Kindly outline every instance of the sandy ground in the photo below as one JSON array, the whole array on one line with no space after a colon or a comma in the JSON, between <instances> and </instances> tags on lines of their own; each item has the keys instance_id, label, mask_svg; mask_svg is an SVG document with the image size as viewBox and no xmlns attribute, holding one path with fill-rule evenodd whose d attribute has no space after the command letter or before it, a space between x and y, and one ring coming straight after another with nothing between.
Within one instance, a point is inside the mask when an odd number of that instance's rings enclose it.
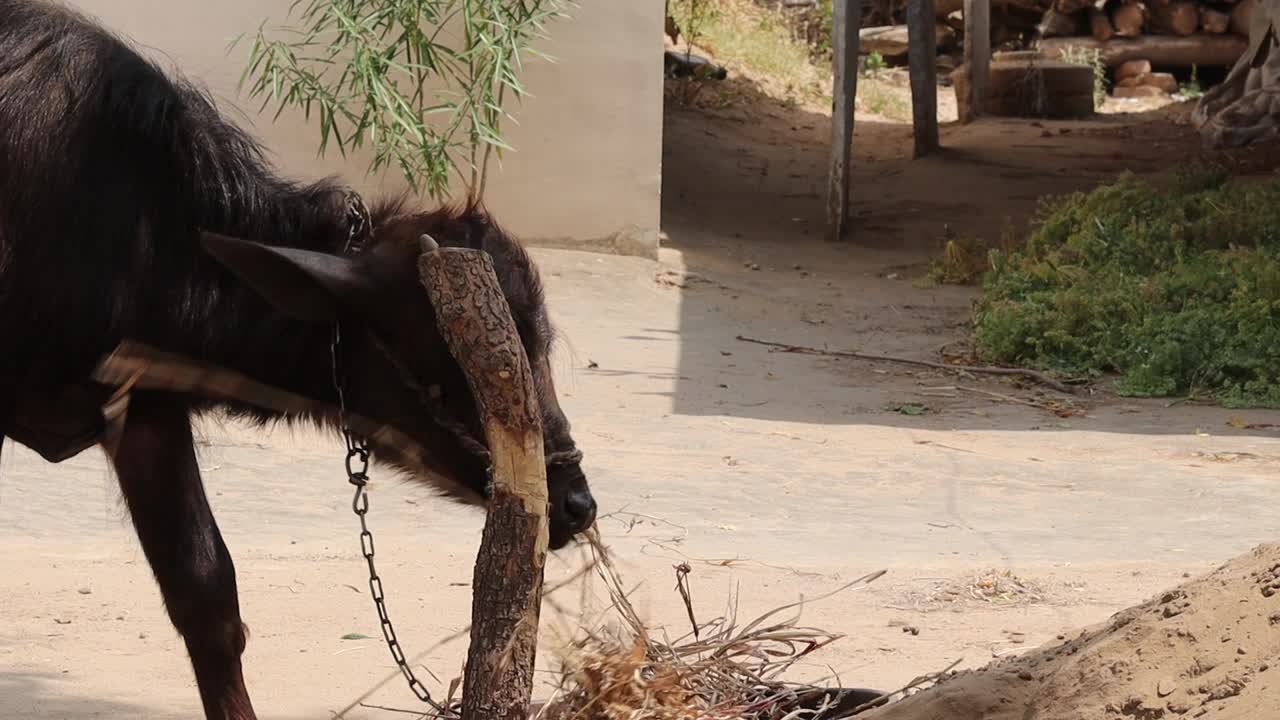
<instances>
[{"instance_id":1,"label":"sandy ground","mask_svg":"<svg viewBox=\"0 0 1280 720\"><path fill-rule=\"evenodd\" d=\"M1152 173L1196 157L1196 143L1174 111L1047 125L995 121L944 130L945 154L912 162L907 127L864 121L856 139L854 244L820 241L826 118L780 106L668 112L664 223L670 236L659 262L558 251L537 251L561 334L557 380L604 514L602 528L654 624L685 622L673 585L672 564L690 561L695 605L705 616L721 612L734 591L742 615L828 591L872 569L890 570L880 582L806 607L806 623L849 634L797 673L811 679L837 673L842 684L888 688L959 659L970 668L1053 639L1066 628L1090 624L1280 534L1280 442L1274 432L1236 429L1230 421L1275 422L1275 414L1114 398L1104 391L1070 398L1008 382L894 366L770 352L737 336L935 359L942 348L964 348L971 290L920 287L916 280L945 225L961 233L993 233L1026 221L1040 195L1087 187L1125 168ZM95 451L53 467L7 444L0 474L0 717L39 720L194 717L200 709L182 644L170 626L101 456ZM338 446L334 439L208 425L202 461L214 509L237 562L243 614L252 634L245 660L250 689L262 718L327 718L394 671L382 642L343 635L377 635ZM483 518L385 476L374 477L371 518L391 610L410 655L463 628L469 615L471 567ZM465 642L431 649L421 661L446 683L460 672ZM548 607L541 661L551 664L558 628L580 620ZM1016 575L1009 593L989 598L974 581L993 570ZM412 708L413 699L397 681L374 693L369 704ZM567 550L551 563L550 583L573 572L582 556ZM567 589L553 603L571 611L600 604ZM922 402L931 412L911 417L885 408ZM395 718L393 711L360 707L349 718Z\"/></svg>"}]
</instances>

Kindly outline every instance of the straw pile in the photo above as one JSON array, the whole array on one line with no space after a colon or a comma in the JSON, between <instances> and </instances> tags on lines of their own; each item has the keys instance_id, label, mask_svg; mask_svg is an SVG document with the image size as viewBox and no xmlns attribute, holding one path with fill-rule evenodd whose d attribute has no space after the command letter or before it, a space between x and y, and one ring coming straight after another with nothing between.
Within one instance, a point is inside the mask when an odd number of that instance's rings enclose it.
<instances>
[{"instance_id":1,"label":"straw pile","mask_svg":"<svg viewBox=\"0 0 1280 720\"><path fill-rule=\"evenodd\" d=\"M645 625L628 599L615 568L597 536L591 536L594 569L608 591L613 613L621 622L588 631L561 659L563 668L557 692L535 715L540 720L836 720L877 703L875 694L787 682L782 676L798 662L842 636L799 624L802 602L784 605L741 625L733 612L704 623L697 622L687 582L688 565L676 566L677 587L690 620L690 632L673 640L657 637ZM857 579L830 594L870 583L885 573L881 571Z\"/></svg>"}]
</instances>

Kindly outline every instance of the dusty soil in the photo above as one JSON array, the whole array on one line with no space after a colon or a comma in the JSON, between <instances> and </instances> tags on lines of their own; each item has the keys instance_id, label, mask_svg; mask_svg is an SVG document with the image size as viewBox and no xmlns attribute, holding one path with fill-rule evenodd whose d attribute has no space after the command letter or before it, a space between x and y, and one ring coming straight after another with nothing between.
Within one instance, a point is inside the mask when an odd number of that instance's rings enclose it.
<instances>
[{"instance_id":1,"label":"dusty soil","mask_svg":"<svg viewBox=\"0 0 1280 720\"><path fill-rule=\"evenodd\" d=\"M980 669L949 676L938 685L895 704L864 714L868 720L1074 720L1086 718L1155 720L1182 716L1250 720L1275 716L1280 703L1280 607L1280 545L1269 544L1228 562L1212 573L1183 584L1082 631L1072 631L1026 654L995 662Z\"/></svg>"},{"instance_id":2,"label":"dusty soil","mask_svg":"<svg viewBox=\"0 0 1280 720\"><path fill-rule=\"evenodd\" d=\"M735 336L934 359L965 348L972 289L917 284L943 230L984 235L1025 224L1041 195L1091 187L1125 169L1154 175L1199 156L1197 140L1181 120L1186 108L1068 123L987 122L943 129L944 154L912 161L909 127L862 117L855 142L854 233L848 244L820 240L828 120L814 109L762 102L709 109L673 109L667 113L664 202L665 245L659 262L558 251L537 251L560 335L557 382L604 516L600 524L629 579L640 584L635 603L655 626L688 622L672 586L672 564L690 561L696 605L717 613L733 596L743 616L804 596L812 598L878 567L890 572L870 587L806 607L806 623L848 634L796 675L888 689L959 659L969 669L1050 641L1067 628L1089 625L1261 543L1280 539L1280 447L1273 413L1114 398L1105 386L1069 397L1023 383L888 364L774 353ZM0 479L0 718L192 718L199 707L182 644L170 627L101 455L93 451L54 467L7 443ZM328 718L395 671L377 634L336 438L206 424L201 460L212 504L237 562L242 611L252 633L245 659L249 687L262 718ZM469 615L471 568L482 518L384 474L374 474L371 515L382 573L402 641L447 686L465 655L464 643L433 644L465 627ZM591 588L568 588L549 601L541 663L550 666L560 634L602 604ZM382 720L413 704L406 689L391 681L347 717ZM549 582L571 574L580 558L568 551L550 563ZM1274 163L1253 149L1237 160L1247 170ZM1189 665L1164 670L1176 679Z\"/></svg>"}]
</instances>

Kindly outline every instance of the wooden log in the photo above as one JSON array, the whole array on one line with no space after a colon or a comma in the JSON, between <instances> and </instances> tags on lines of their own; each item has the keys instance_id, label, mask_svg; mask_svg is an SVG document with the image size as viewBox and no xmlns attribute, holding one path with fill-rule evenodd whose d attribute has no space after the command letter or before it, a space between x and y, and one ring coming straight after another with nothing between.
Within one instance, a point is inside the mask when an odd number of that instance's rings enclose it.
<instances>
[{"instance_id":1,"label":"wooden log","mask_svg":"<svg viewBox=\"0 0 1280 720\"><path fill-rule=\"evenodd\" d=\"M1084 28L1084 17L1082 13L1065 14L1051 8L1044 13L1040 22L1036 28L1041 38L1067 37L1080 35Z\"/></svg>"},{"instance_id":2,"label":"wooden log","mask_svg":"<svg viewBox=\"0 0 1280 720\"><path fill-rule=\"evenodd\" d=\"M1129 79L1146 75L1152 73L1152 67L1150 62L1144 59L1139 60L1133 60L1122 63L1117 67L1114 73L1114 78L1118 83Z\"/></svg>"},{"instance_id":3,"label":"wooden log","mask_svg":"<svg viewBox=\"0 0 1280 720\"><path fill-rule=\"evenodd\" d=\"M1052 7L1054 0L990 0L990 7L996 9L1014 9L1030 14L1040 14ZM965 5L965 0L936 0L935 13L937 17L943 18L963 9Z\"/></svg>"},{"instance_id":4,"label":"wooden log","mask_svg":"<svg viewBox=\"0 0 1280 720\"><path fill-rule=\"evenodd\" d=\"M1206 33L1215 34L1222 34L1227 32L1230 27L1230 12L1220 10L1210 6L1205 5L1199 7L1200 15L1200 23L1201 27Z\"/></svg>"},{"instance_id":5,"label":"wooden log","mask_svg":"<svg viewBox=\"0 0 1280 720\"><path fill-rule=\"evenodd\" d=\"M833 0L832 10L833 94L832 135L828 179L827 206L827 239L833 241L845 238L850 192L850 167L854 122L854 108L857 86L859 43L859 26L861 19L861 3L856 0Z\"/></svg>"},{"instance_id":6,"label":"wooden log","mask_svg":"<svg viewBox=\"0 0 1280 720\"><path fill-rule=\"evenodd\" d=\"M1230 13L1229 28L1230 32L1241 37L1248 38L1250 33L1250 24L1252 15L1257 6L1257 0L1239 0Z\"/></svg>"},{"instance_id":7,"label":"wooden log","mask_svg":"<svg viewBox=\"0 0 1280 720\"><path fill-rule=\"evenodd\" d=\"M963 85L965 101L958 104L967 110L960 115L961 122L968 122L986 113L989 94L989 81L991 62L990 12L991 0L964 0L964 18L965 22L964 43L964 65L965 81Z\"/></svg>"},{"instance_id":8,"label":"wooden log","mask_svg":"<svg viewBox=\"0 0 1280 720\"><path fill-rule=\"evenodd\" d=\"M1045 39L1040 41L1039 47L1047 56L1061 57L1064 51L1073 48L1099 50L1102 62L1110 68L1131 60L1147 60L1154 65L1181 67L1202 66L1232 66L1247 48L1248 40L1233 34L1216 35L1200 34L1187 37L1147 35L1131 39L1116 38L1104 43L1086 37Z\"/></svg>"},{"instance_id":9,"label":"wooden log","mask_svg":"<svg viewBox=\"0 0 1280 720\"><path fill-rule=\"evenodd\" d=\"M1053 4L1053 9L1060 13L1068 15L1078 13L1093 5L1094 0L1056 0Z\"/></svg>"},{"instance_id":10,"label":"wooden log","mask_svg":"<svg viewBox=\"0 0 1280 720\"><path fill-rule=\"evenodd\" d=\"M935 28L936 22L933 10L934 0L908 0L906 10L910 41L909 70L913 115L914 157L918 158L936 153L940 146L937 110L937 53Z\"/></svg>"},{"instance_id":11,"label":"wooden log","mask_svg":"<svg viewBox=\"0 0 1280 720\"><path fill-rule=\"evenodd\" d=\"M887 58L901 58L908 55L910 44L910 34L907 24L898 26L882 26L863 28L859 30L859 45L860 53L870 53L875 52ZM936 19L930 18L934 30L936 47L945 50L953 48L956 43L956 33L948 26L937 23Z\"/></svg>"},{"instance_id":12,"label":"wooden log","mask_svg":"<svg viewBox=\"0 0 1280 720\"><path fill-rule=\"evenodd\" d=\"M1147 20L1147 12L1145 4L1141 2L1126 2L1113 9L1111 18L1116 37L1127 38L1135 38L1142 34L1142 30Z\"/></svg>"},{"instance_id":13,"label":"wooden log","mask_svg":"<svg viewBox=\"0 0 1280 720\"><path fill-rule=\"evenodd\" d=\"M1150 9L1148 23L1152 30L1158 33L1172 35L1187 36L1195 33L1200 23L1200 13L1196 4L1187 0L1181 0L1171 3L1166 6L1154 5Z\"/></svg>"},{"instance_id":14,"label":"wooden log","mask_svg":"<svg viewBox=\"0 0 1280 720\"><path fill-rule=\"evenodd\" d=\"M1115 34L1115 29L1112 24L1110 19L1105 10L1090 6L1087 10L1090 26L1092 36L1097 40L1103 42L1111 39Z\"/></svg>"},{"instance_id":15,"label":"wooden log","mask_svg":"<svg viewBox=\"0 0 1280 720\"><path fill-rule=\"evenodd\" d=\"M1143 78L1143 85L1151 87L1155 87L1170 95L1176 94L1180 88L1177 80L1175 76L1169 73L1150 73Z\"/></svg>"},{"instance_id":16,"label":"wooden log","mask_svg":"<svg viewBox=\"0 0 1280 720\"><path fill-rule=\"evenodd\" d=\"M419 260L419 274L435 312L437 325L450 350L464 372L481 416L492 463L492 486L488 512L475 567L471 641L464 673L463 720L526 720L531 697L545 561L548 546L547 495L541 415L527 357L489 257L485 252L460 248L432 249L435 243L424 237L424 251Z\"/></svg>"}]
</instances>

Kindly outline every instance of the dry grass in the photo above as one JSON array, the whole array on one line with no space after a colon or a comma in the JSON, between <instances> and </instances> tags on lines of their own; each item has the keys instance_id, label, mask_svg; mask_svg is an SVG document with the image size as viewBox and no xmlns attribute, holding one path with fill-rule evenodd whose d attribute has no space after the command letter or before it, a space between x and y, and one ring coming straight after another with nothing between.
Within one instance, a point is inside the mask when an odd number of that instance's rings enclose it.
<instances>
[{"instance_id":1,"label":"dry grass","mask_svg":"<svg viewBox=\"0 0 1280 720\"><path fill-rule=\"evenodd\" d=\"M831 68L811 63L809 46L796 38L781 15L747 0L671 0L668 7L685 36L683 40L693 44L695 52L705 52L727 67L732 75L746 76L771 97L802 103L811 102L821 104L831 93Z\"/></svg>"},{"instance_id":2,"label":"dry grass","mask_svg":"<svg viewBox=\"0 0 1280 720\"><path fill-rule=\"evenodd\" d=\"M677 589L690 623L689 632L673 640L648 628L628 598L622 579L595 530L588 535L591 563L545 593L544 600L563 612L548 596L592 573L603 583L609 601L605 616L592 627L577 627L577 638L558 653L559 664L550 701L531 707L531 720L838 720L909 694L944 677L952 668L919 677L900 690L869 698L836 688L787 681L784 676L795 665L843 636L798 624L805 600L780 606L746 622L740 622L735 608L709 621L699 623L687 582L688 564L676 566ZM427 720L458 720L461 708L458 680L450 685L442 713L368 705L364 702L376 689L400 676L395 672L336 715L340 718L355 707L374 708ZM815 602L871 584L886 573L883 569L857 579L808 602ZM428 650L466 636L466 629Z\"/></svg>"},{"instance_id":3,"label":"dry grass","mask_svg":"<svg viewBox=\"0 0 1280 720\"><path fill-rule=\"evenodd\" d=\"M788 682L782 678L793 665L842 636L799 624L802 601L779 607L742 624L734 612L699 624L687 586L688 564L676 567L677 586L690 622L690 631L675 640L657 637L647 628L628 599L621 580L604 547L592 537L593 568L607 590L613 614L619 622L591 629L561 657L562 673L555 699L544 707L538 717L547 720L747 720L816 718L840 701L836 690ZM880 570L845 585L825 597L868 584L885 574Z\"/></svg>"}]
</instances>

